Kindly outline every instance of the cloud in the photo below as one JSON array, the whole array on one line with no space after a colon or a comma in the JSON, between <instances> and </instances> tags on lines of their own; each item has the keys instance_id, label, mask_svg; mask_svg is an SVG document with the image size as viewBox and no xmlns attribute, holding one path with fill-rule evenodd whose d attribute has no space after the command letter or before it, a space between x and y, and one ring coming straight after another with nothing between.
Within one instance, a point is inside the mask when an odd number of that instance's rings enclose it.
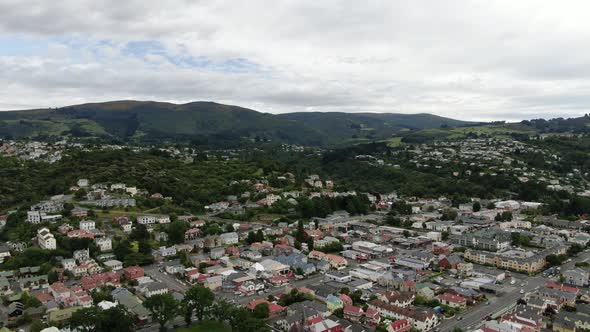
<instances>
[{"instance_id":1,"label":"cloud","mask_svg":"<svg viewBox=\"0 0 590 332\"><path fill-rule=\"evenodd\" d=\"M317 111L430 113L470 120L494 120L583 115L587 111L590 86L590 22L586 17L590 4L583 1L573 1L566 4L546 1L471 1L453 2L429 1L416 2L366 1L190 1L101 1L71 0L53 1L7 0L0 2L0 85L0 110L27 107L55 107L81 102L121 99L146 99L179 102L207 100L236 104L266 112Z\"/></svg>"}]
</instances>

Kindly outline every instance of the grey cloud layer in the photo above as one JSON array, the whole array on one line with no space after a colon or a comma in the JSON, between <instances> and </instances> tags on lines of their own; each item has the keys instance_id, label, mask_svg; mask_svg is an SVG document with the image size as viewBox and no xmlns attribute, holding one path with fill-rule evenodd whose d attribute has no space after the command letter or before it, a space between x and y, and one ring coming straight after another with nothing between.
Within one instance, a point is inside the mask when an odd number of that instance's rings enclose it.
<instances>
[{"instance_id":1,"label":"grey cloud layer","mask_svg":"<svg viewBox=\"0 0 590 332\"><path fill-rule=\"evenodd\" d=\"M85 1L79 0L45 1L8 0L0 2L0 35L44 45L36 54L0 54L0 83L5 89L0 92L0 109L10 109L15 105L60 106L79 102L126 98L166 100L171 101L211 100L237 104L267 112L318 111L427 112L470 120L519 119L536 117L577 116L588 112L590 90L590 22L586 17L590 5L585 1L556 2L544 1L247 1ZM179 66L160 54L152 53L140 59L124 52L127 42L152 41L161 43L170 58L187 55L221 61L240 58L256 65L257 69L238 73L205 67Z\"/></svg>"}]
</instances>

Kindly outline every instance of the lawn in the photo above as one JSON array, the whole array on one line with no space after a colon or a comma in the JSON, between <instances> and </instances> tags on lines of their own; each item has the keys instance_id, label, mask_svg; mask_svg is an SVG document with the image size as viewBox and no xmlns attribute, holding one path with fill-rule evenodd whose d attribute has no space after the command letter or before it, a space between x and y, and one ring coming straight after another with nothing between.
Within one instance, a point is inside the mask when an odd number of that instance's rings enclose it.
<instances>
[{"instance_id":1,"label":"lawn","mask_svg":"<svg viewBox=\"0 0 590 332\"><path fill-rule=\"evenodd\" d=\"M175 329L178 332L231 332L231 328L230 328L222 323L215 321L205 321L196 325L188 327Z\"/></svg>"},{"instance_id":2,"label":"lawn","mask_svg":"<svg viewBox=\"0 0 590 332\"><path fill-rule=\"evenodd\" d=\"M386 140L385 141L389 147L398 147L402 145L402 137L393 137L393 138Z\"/></svg>"}]
</instances>

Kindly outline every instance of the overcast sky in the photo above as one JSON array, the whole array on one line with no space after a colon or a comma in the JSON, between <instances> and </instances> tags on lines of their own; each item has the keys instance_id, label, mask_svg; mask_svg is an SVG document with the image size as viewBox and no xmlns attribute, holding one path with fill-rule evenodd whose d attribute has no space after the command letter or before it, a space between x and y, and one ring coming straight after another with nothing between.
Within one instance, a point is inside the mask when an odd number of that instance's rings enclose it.
<instances>
[{"instance_id":1,"label":"overcast sky","mask_svg":"<svg viewBox=\"0 0 590 332\"><path fill-rule=\"evenodd\" d=\"M109 1L61 0L57 1L1 0L0 5L0 110L63 106L87 102L128 99L180 102L207 100L239 105L270 113L313 111L431 113L467 120L516 120L544 117L579 116L590 111L590 1L482 1L328 1L276 0L254 1L180 1L117 0Z\"/></svg>"}]
</instances>

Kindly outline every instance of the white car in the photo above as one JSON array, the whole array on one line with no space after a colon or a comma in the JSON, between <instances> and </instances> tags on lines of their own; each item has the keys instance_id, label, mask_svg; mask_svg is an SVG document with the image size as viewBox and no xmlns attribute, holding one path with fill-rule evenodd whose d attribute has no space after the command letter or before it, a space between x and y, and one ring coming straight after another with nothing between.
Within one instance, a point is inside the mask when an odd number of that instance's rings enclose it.
<instances>
[{"instance_id":1,"label":"white car","mask_svg":"<svg viewBox=\"0 0 590 332\"><path fill-rule=\"evenodd\" d=\"M522 288L520 291L520 294L524 294L524 290Z\"/></svg>"}]
</instances>

